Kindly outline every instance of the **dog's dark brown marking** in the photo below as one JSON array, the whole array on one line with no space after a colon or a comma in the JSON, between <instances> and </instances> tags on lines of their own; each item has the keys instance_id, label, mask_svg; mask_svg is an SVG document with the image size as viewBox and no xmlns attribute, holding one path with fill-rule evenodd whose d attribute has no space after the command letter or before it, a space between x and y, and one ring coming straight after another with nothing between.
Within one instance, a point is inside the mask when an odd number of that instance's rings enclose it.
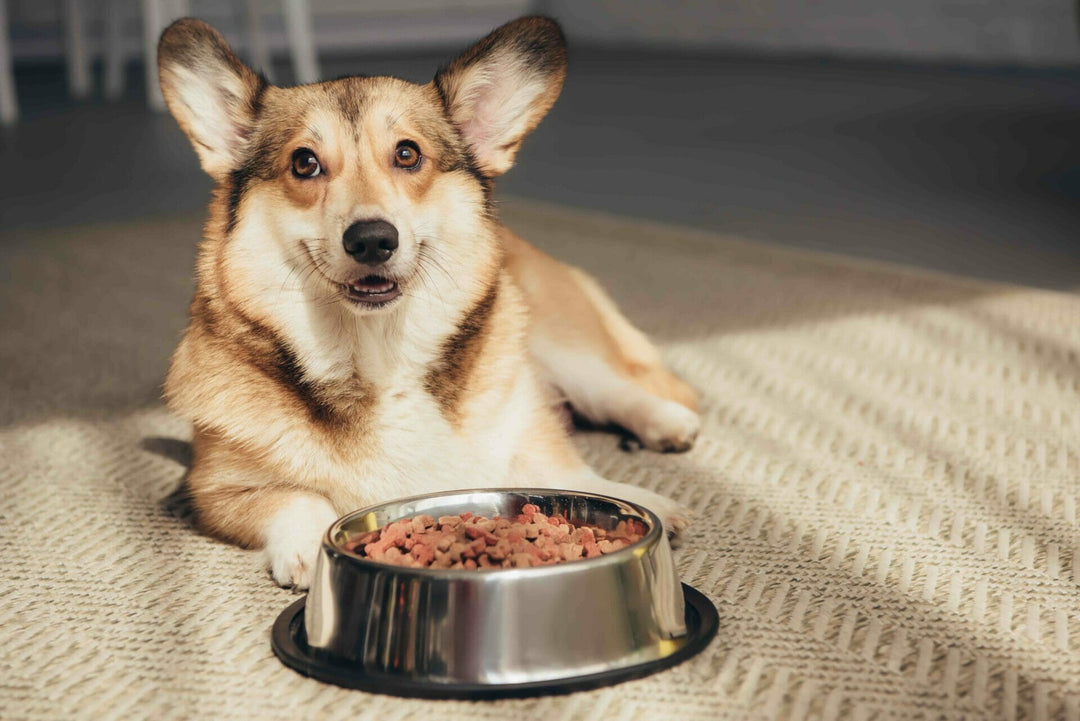
<instances>
[{"instance_id":1,"label":"dog's dark brown marking","mask_svg":"<svg viewBox=\"0 0 1080 721\"><path fill-rule=\"evenodd\" d=\"M528 58L529 62L546 73L558 72L566 63L566 42L560 27L554 22L535 21L525 25L525 31L517 35L513 39L514 46Z\"/></svg>"},{"instance_id":2,"label":"dog's dark brown marking","mask_svg":"<svg viewBox=\"0 0 1080 721\"><path fill-rule=\"evenodd\" d=\"M267 180L273 178L279 171L274 162L279 148L291 135L279 130L272 133L266 133L259 135L253 144L253 148L241 166L229 175L227 198L227 219L226 234L231 233L235 228L241 203L244 195L252 182L258 179Z\"/></svg>"},{"instance_id":3,"label":"dog's dark brown marking","mask_svg":"<svg viewBox=\"0 0 1080 721\"><path fill-rule=\"evenodd\" d=\"M340 431L350 425L365 425L377 398L371 385L357 376L334 383L314 383L304 377L303 370L294 352L271 328L248 316L238 308L221 307L223 302L197 293L192 303L192 321L200 324L208 335L219 340L238 359L256 368L271 381L295 397L314 425L328 431Z\"/></svg>"},{"instance_id":4,"label":"dog's dark brown marking","mask_svg":"<svg viewBox=\"0 0 1080 721\"><path fill-rule=\"evenodd\" d=\"M535 16L521 19L497 29L467 50L459 57L450 63L441 67L435 77L435 83L446 108L450 110L450 102L445 85L445 78L451 73L485 59L500 48L510 48L524 55L535 69L545 74L558 73L566 63L566 42L560 27L548 18Z\"/></svg>"},{"instance_id":5,"label":"dog's dark brown marking","mask_svg":"<svg viewBox=\"0 0 1080 721\"><path fill-rule=\"evenodd\" d=\"M227 201L227 217L225 233L225 238L234 230L238 219L239 206L250 179L250 175L244 167L232 172L229 177L226 195Z\"/></svg>"},{"instance_id":6,"label":"dog's dark brown marking","mask_svg":"<svg viewBox=\"0 0 1080 721\"><path fill-rule=\"evenodd\" d=\"M444 417L452 423L458 422L461 416L460 401L471 380L478 360L482 352L488 334L490 321L498 294L499 282L496 278L481 299L468 311L459 325L457 331L443 342L439 360L429 371L425 378L425 388L438 402Z\"/></svg>"},{"instance_id":7,"label":"dog's dark brown marking","mask_svg":"<svg viewBox=\"0 0 1080 721\"><path fill-rule=\"evenodd\" d=\"M336 103L341 116L351 124L355 124L359 117L363 98L360 88L363 79L355 76L328 83L322 85Z\"/></svg>"}]
</instances>

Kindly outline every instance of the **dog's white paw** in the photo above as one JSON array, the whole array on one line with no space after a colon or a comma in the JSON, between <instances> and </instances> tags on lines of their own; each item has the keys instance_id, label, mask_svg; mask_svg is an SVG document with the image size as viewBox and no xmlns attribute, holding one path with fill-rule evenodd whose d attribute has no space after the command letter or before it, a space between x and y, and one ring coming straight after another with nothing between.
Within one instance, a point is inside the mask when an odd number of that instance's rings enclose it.
<instances>
[{"instance_id":1,"label":"dog's white paw","mask_svg":"<svg viewBox=\"0 0 1080 721\"><path fill-rule=\"evenodd\" d=\"M275 581L281 586L305 589L311 586L317 558L323 535L338 516L328 501L310 496L299 496L277 513L271 520L267 528L265 554L267 564Z\"/></svg>"},{"instance_id":2,"label":"dog's white paw","mask_svg":"<svg viewBox=\"0 0 1080 721\"><path fill-rule=\"evenodd\" d=\"M636 431L640 441L651 450L662 452L685 452L692 447L700 430L700 418L698 414L682 405L673 401L665 400L652 406Z\"/></svg>"},{"instance_id":3,"label":"dog's white paw","mask_svg":"<svg viewBox=\"0 0 1080 721\"><path fill-rule=\"evenodd\" d=\"M597 476L582 489L625 499L647 508L658 516L669 536L677 536L691 524L692 511L678 502L650 490L629 484L608 481Z\"/></svg>"},{"instance_id":4,"label":"dog's white paw","mask_svg":"<svg viewBox=\"0 0 1080 721\"><path fill-rule=\"evenodd\" d=\"M660 518L669 536L677 537L691 524L692 510L671 499L644 489L639 489L641 494L639 498L631 499L650 509Z\"/></svg>"},{"instance_id":5,"label":"dog's white paw","mask_svg":"<svg viewBox=\"0 0 1080 721\"><path fill-rule=\"evenodd\" d=\"M555 485L623 499L647 508L658 516L669 535L676 536L688 527L691 521L692 511L676 501L650 490L634 485L606 480L587 467L579 478Z\"/></svg>"}]
</instances>

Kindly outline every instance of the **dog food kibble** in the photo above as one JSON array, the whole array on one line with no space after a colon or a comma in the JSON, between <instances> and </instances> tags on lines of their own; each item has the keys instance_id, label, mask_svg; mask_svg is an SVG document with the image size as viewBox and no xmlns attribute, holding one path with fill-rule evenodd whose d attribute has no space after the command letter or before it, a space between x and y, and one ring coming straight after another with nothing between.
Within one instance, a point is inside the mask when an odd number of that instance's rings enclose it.
<instances>
[{"instance_id":1,"label":"dog food kibble","mask_svg":"<svg viewBox=\"0 0 1080 721\"><path fill-rule=\"evenodd\" d=\"M648 528L643 522L633 519L622 520L612 531L589 525L573 526L561 515L545 516L536 505L526 504L515 518L477 516L468 512L436 519L428 515L399 520L378 529L350 538L344 545L344 549L375 561L401 566L464 569L514 568L545 565L596 557L629 546L643 538Z\"/></svg>"}]
</instances>

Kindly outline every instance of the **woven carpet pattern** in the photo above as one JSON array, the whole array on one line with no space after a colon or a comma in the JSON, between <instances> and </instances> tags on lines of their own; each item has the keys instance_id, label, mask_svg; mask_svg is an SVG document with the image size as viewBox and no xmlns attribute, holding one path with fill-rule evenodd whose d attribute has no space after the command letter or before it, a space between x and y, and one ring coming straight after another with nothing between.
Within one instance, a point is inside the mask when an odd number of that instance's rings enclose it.
<instances>
[{"instance_id":1,"label":"woven carpet pattern","mask_svg":"<svg viewBox=\"0 0 1080 721\"><path fill-rule=\"evenodd\" d=\"M184 474L190 430L157 399L167 360L184 324L200 217L5 234L0 240L0 537L5 581L0 588L0 715L5 719L391 719L418 717L495 719L940 718L1080 719L1080 535L1077 524L1080 448L1080 298L785 251L683 229L511 201L502 208L507 223L543 247L597 274L633 320L659 340L672 365L704 393L704 428L695 450L682 456L621 452L611 434L583 433L577 440L590 462L608 477L652 488L681 500L697 514L676 555L683 578L718 604L720 634L701 655L669 671L607 689L562 696L480 703L414 701L348 691L301 677L278 662L269 648L269 626L295 595L274 585L255 554L199 536L173 492Z\"/></svg>"}]
</instances>

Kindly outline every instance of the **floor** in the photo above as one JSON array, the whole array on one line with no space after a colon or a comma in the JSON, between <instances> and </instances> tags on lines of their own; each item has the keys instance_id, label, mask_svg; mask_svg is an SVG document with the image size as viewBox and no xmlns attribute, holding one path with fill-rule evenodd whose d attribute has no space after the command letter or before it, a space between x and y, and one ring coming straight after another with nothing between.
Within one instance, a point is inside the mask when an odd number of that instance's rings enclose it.
<instances>
[{"instance_id":1,"label":"floor","mask_svg":"<svg viewBox=\"0 0 1080 721\"><path fill-rule=\"evenodd\" d=\"M754 240L835 252L979 277L1059 289L1080 287L1080 69L967 68L856 61L617 51L574 49L565 90L554 110L524 146L518 166L500 182L499 196L519 196L705 228ZM130 66L129 95L121 102L72 103L67 97L60 66L20 66L17 79L26 122L0 134L0 160L9 171L0 175L0 235L26 228L160 214L203 206L211 187L198 168L195 156L170 117L149 112L142 101L140 68ZM416 55L325 59L324 75L389 73L424 82L450 54L425 51Z\"/></svg>"}]
</instances>

